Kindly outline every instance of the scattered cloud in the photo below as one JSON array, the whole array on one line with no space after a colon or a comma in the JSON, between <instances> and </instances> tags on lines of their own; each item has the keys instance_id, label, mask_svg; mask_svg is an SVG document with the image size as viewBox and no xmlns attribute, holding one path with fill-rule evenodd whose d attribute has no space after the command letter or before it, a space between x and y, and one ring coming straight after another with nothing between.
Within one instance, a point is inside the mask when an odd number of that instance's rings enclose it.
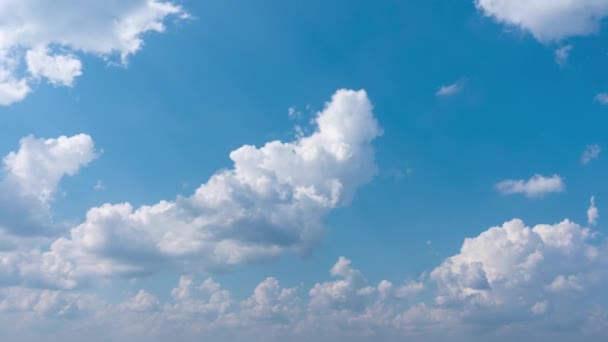
<instances>
[{"instance_id":1,"label":"scattered cloud","mask_svg":"<svg viewBox=\"0 0 608 342\"><path fill-rule=\"evenodd\" d=\"M587 164L594 160L595 159L599 158L601 152L601 148L600 145L596 144L591 144L593 145L588 145L581 156L581 160L582 164Z\"/></svg>"},{"instance_id":2,"label":"scattered cloud","mask_svg":"<svg viewBox=\"0 0 608 342\"><path fill-rule=\"evenodd\" d=\"M462 90L464 86L464 82L463 81L459 81L452 84L446 85L441 86L437 91L436 94L437 97L447 97L452 96L457 94Z\"/></svg>"},{"instance_id":3,"label":"scattered cloud","mask_svg":"<svg viewBox=\"0 0 608 342\"><path fill-rule=\"evenodd\" d=\"M550 0L474 0L476 7L485 15L492 18L501 23L528 31L538 40L542 42L558 41L573 36L578 36L594 34L599 31L601 22L608 14L608 2L603 0L558 1Z\"/></svg>"},{"instance_id":4,"label":"scattered cloud","mask_svg":"<svg viewBox=\"0 0 608 342\"><path fill-rule=\"evenodd\" d=\"M0 28L0 94L0 105L6 106L24 99L32 91L33 81L44 80L56 86L73 86L76 78L82 74L82 64L79 56L85 54L99 56L105 59L110 59L117 56L121 64L126 64L129 57L139 51L143 45L143 35L148 32L161 32L165 30L164 23L168 17L186 18L187 14L180 6L168 1L156 0L131 0L123 1L115 0L105 1L103 11L92 1L76 1L63 0L45 4L35 0L5 0L0 7L0 20L3 24Z\"/></svg>"},{"instance_id":5,"label":"scattered cloud","mask_svg":"<svg viewBox=\"0 0 608 342\"><path fill-rule=\"evenodd\" d=\"M555 50L555 62L561 66L567 64L570 54L573 49L573 45L565 45Z\"/></svg>"},{"instance_id":6,"label":"scattered cloud","mask_svg":"<svg viewBox=\"0 0 608 342\"><path fill-rule=\"evenodd\" d=\"M302 115L302 113L294 106L293 106L288 109L288 114L289 118L294 119L300 119Z\"/></svg>"},{"instance_id":7,"label":"scattered cloud","mask_svg":"<svg viewBox=\"0 0 608 342\"><path fill-rule=\"evenodd\" d=\"M101 180L97 180L97 181L93 187L94 190L97 191L102 191L106 190L106 186L105 185Z\"/></svg>"},{"instance_id":8,"label":"scattered cloud","mask_svg":"<svg viewBox=\"0 0 608 342\"><path fill-rule=\"evenodd\" d=\"M600 93L595 96L595 101L603 105L608 105L608 93Z\"/></svg>"},{"instance_id":9,"label":"scattered cloud","mask_svg":"<svg viewBox=\"0 0 608 342\"><path fill-rule=\"evenodd\" d=\"M595 204L595 198L593 195L590 200L590 206L587 211L587 216L589 225L595 226L599 217L599 212Z\"/></svg>"},{"instance_id":10,"label":"scattered cloud","mask_svg":"<svg viewBox=\"0 0 608 342\"><path fill-rule=\"evenodd\" d=\"M522 194L528 197L541 197L551 193L563 192L565 189L565 185L563 179L558 175L554 175L550 177L547 177L537 174L527 180L505 180L496 184L496 188L502 195Z\"/></svg>"}]
</instances>

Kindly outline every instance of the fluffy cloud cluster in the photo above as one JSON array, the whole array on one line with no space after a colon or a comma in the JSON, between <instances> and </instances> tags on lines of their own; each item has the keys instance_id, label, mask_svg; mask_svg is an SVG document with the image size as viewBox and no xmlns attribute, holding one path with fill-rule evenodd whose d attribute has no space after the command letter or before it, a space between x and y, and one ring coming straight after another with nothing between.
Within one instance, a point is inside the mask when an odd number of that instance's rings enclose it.
<instances>
[{"instance_id":1,"label":"fluffy cloud cluster","mask_svg":"<svg viewBox=\"0 0 608 342\"><path fill-rule=\"evenodd\" d=\"M358 187L372 178L376 171L372 143L381 133L365 91L338 90L316 118L316 130L308 136L301 136L291 142L272 141L259 148L247 145L230 153L234 166L230 169L219 171L197 189L193 195L137 208L128 203L106 204L89 210L83 223L71 229L68 236L57 239L48 251L30 250L18 256L12 255L4 269L19 268L15 272L26 278L58 287L73 287L90 277L123 275L128 276L152 272L168 267L200 271L212 271L276 257L287 251L304 252L317 242L323 231L322 220L330 210L349 203ZM19 185L22 179L32 180L21 185L25 192L35 189L41 202L47 201L61 175L74 173L84 160L93 156L66 145L60 145L37 158L28 158L31 145L52 147L63 142L79 142L91 148L91 138L80 136L67 140L61 138L56 141L32 141L25 139L20 154L11 154L5 160ZM30 159L41 165L30 165ZM55 164L61 164L63 168L55 169Z\"/></svg>"},{"instance_id":2,"label":"fluffy cloud cluster","mask_svg":"<svg viewBox=\"0 0 608 342\"><path fill-rule=\"evenodd\" d=\"M70 137L62 136L55 139L40 139L30 136L21 139L19 150L9 153L3 160L4 177L0 181L0 232L12 235L42 235L52 229L50 204L58 188L61 179L66 176L73 176L84 166L91 162L96 156L93 140L90 136L83 134Z\"/></svg>"},{"instance_id":3,"label":"fluffy cloud cluster","mask_svg":"<svg viewBox=\"0 0 608 342\"><path fill-rule=\"evenodd\" d=\"M593 34L598 32L602 21L608 14L608 0L481 0L475 0L475 4L485 15L493 18L500 22L528 31L538 40L545 42L558 40L573 36Z\"/></svg>"},{"instance_id":4,"label":"fluffy cloud cluster","mask_svg":"<svg viewBox=\"0 0 608 342\"><path fill-rule=\"evenodd\" d=\"M548 177L536 174L527 180L505 180L496 184L496 189L504 195L518 194L522 194L528 197L541 197L547 194L560 192L564 191L565 187L564 181L559 175L555 175Z\"/></svg>"},{"instance_id":5,"label":"fluffy cloud cluster","mask_svg":"<svg viewBox=\"0 0 608 342\"><path fill-rule=\"evenodd\" d=\"M126 336L143 336L149 340L161 340L167 336L178 336L181 341L196 336L207 336L229 330L238 333L230 340L245 340L252 334L265 340L283 340L287 337L306 340L313 328L322 340L348 332L356 340L358 334L364 332L369 336L380 329L399 329L395 322L401 301L423 290L423 283L411 282L401 286L395 286L385 279L376 285L371 285L359 270L352 268L351 261L342 256L329 272L340 279L316 284L306 294L299 288L283 288L277 279L270 277L259 283L248 297L239 301L218 283L209 277L198 284L193 276L182 276L168 299L163 301L143 289L136 292L121 302L114 304L107 303L95 296L56 290L46 290L9 287L0 291L0 322L3 315L25 315L33 318L31 323L35 325L45 319L61 320L75 331L97 326L107 327L99 336L100 340L109 338L108 332L117 333L126 340Z\"/></svg>"},{"instance_id":6,"label":"fluffy cloud cluster","mask_svg":"<svg viewBox=\"0 0 608 342\"><path fill-rule=\"evenodd\" d=\"M156 0L106 0L101 8L96 0L62 0L47 2L32 0L4 0L0 5L0 105L9 105L25 98L31 90L32 83L41 79L58 86L72 86L76 77L82 75L82 63L77 55L81 53L91 54L107 58L117 55L122 63L126 63L129 56L135 54L143 45L143 34L153 31L161 33L164 29L164 22L168 16L186 17L187 15L180 6L168 1Z\"/></svg>"},{"instance_id":7,"label":"fluffy cloud cluster","mask_svg":"<svg viewBox=\"0 0 608 342\"><path fill-rule=\"evenodd\" d=\"M430 277L437 285L436 304L442 307L458 309L466 320L486 322L492 325L506 325L542 317L550 320L567 322L574 325L578 321L584 321L596 301L600 286L607 276L608 251L605 244L595 242L597 234L568 220L554 225L543 224L527 228L522 221L515 219L499 227L493 227L474 238L466 239L459 254L449 258L432 272Z\"/></svg>"},{"instance_id":8,"label":"fluffy cloud cluster","mask_svg":"<svg viewBox=\"0 0 608 342\"><path fill-rule=\"evenodd\" d=\"M249 297L239 300L228 290L210 278L198 283L193 276L182 276L165 301L142 289L137 291L120 303L110 304L92 295L54 290L41 290L9 287L0 291L0 323L7 315L32 317L27 324L34 329L49 329L39 325L43 320L56 320L55 329L65 331L89 331L92 327L99 330L98 339L129 340L135 337L151 341L162 341L170 336L188 341L205 336L213 339L243 341L254 338L272 341L292 340L296 341L345 339L357 341L387 340L444 341L446 336L475 341L491 340L510 341L519 333L547 338L552 335L553 325L560 324L561 341L569 341L568 336L582 336L589 341L603 341L608 320L601 286L607 275L608 251L592 231L567 220L557 224L528 227L520 220L515 219L499 227L493 227L474 238L466 239L459 253L447 259L420 281L410 281L397 286L385 279L373 285L347 258L340 257L330 271L335 280L316 283L307 292L300 287L284 288L276 278L268 277L256 286Z\"/></svg>"}]
</instances>

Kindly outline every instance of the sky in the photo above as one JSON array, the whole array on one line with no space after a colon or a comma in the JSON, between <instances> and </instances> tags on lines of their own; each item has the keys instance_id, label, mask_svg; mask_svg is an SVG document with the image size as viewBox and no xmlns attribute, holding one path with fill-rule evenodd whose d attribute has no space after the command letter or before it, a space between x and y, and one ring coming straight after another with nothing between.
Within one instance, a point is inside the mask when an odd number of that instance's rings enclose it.
<instances>
[{"instance_id":1,"label":"sky","mask_svg":"<svg viewBox=\"0 0 608 342\"><path fill-rule=\"evenodd\" d=\"M608 32L608 0L412 0L408 1L318 0L301 1L171 0L0 0L0 336L8 341L202 341L511 341L515 340L604 341L608 338L608 242L602 218L608 191L608 164L602 152L608 142L608 52L603 41Z\"/></svg>"}]
</instances>

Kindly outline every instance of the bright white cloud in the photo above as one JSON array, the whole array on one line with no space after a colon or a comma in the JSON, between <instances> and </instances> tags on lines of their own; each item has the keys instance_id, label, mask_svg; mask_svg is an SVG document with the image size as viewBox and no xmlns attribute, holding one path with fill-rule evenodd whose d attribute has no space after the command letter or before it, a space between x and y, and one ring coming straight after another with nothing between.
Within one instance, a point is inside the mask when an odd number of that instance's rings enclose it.
<instances>
[{"instance_id":1,"label":"bright white cloud","mask_svg":"<svg viewBox=\"0 0 608 342\"><path fill-rule=\"evenodd\" d=\"M455 95L460 92L463 88L465 84L461 81L452 84L446 85L441 86L437 91L436 94L437 97L446 97Z\"/></svg>"},{"instance_id":2,"label":"bright white cloud","mask_svg":"<svg viewBox=\"0 0 608 342\"><path fill-rule=\"evenodd\" d=\"M528 31L538 40L544 42L559 40L572 36L576 36L593 34L599 31L601 21L608 15L608 0L486 0L474 0L476 7L489 17L493 18L499 22Z\"/></svg>"},{"instance_id":3,"label":"bright white cloud","mask_svg":"<svg viewBox=\"0 0 608 342\"><path fill-rule=\"evenodd\" d=\"M51 83L55 85L72 86L75 78L82 74L82 66L80 60L72 55L49 55L48 48L40 48L36 49L28 50L26 54L26 62L28 71L33 77L38 78L44 77Z\"/></svg>"},{"instance_id":4,"label":"bright white cloud","mask_svg":"<svg viewBox=\"0 0 608 342\"><path fill-rule=\"evenodd\" d=\"M49 206L62 178L75 175L81 168L89 164L96 156L93 139L84 133L70 137L62 136L55 139L41 139L30 136L21 139L19 150L10 153L3 158L4 178L0 180L0 229L12 234L23 235L42 233L50 224L51 215Z\"/></svg>"},{"instance_id":5,"label":"bright white cloud","mask_svg":"<svg viewBox=\"0 0 608 342\"><path fill-rule=\"evenodd\" d=\"M599 211L596 206L595 203L595 198L593 195L590 200L590 206L587 211L587 213L588 223L593 226L596 225L599 218Z\"/></svg>"},{"instance_id":6,"label":"bright white cloud","mask_svg":"<svg viewBox=\"0 0 608 342\"><path fill-rule=\"evenodd\" d=\"M581 161L583 164L587 164L594 160L595 159L599 158L601 152L601 148L600 145L596 144L591 144L593 145L588 145L581 156Z\"/></svg>"},{"instance_id":7,"label":"bright white cloud","mask_svg":"<svg viewBox=\"0 0 608 342\"><path fill-rule=\"evenodd\" d=\"M72 86L76 78L82 74L82 66L78 54L91 54L110 59L114 54L120 58L121 63L126 63L129 56L138 52L143 47L143 35L148 32L162 32L165 28L164 23L169 16L187 17L181 7L169 1L157 0L105 0L101 6L99 1L89 0L82 1L66 0L43 2L36 0L4 0L0 6L0 66L0 105L8 105L21 100L31 91L31 79L44 79L57 86ZM23 74L22 70L24 66L29 75Z\"/></svg>"},{"instance_id":8,"label":"bright white cloud","mask_svg":"<svg viewBox=\"0 0 608 342\"><path fill-rule=\"evenodd\" d=\"M595 295L600 290L602 282L608 275L604 268L608 255L605 246L594 243L595 235L592 231L567 220L554 225L541 224L531 228L525 226L521 220L512 220L499 227L493 227L474 238L466 239L459 253L449 258L432 272L430 278L438 284L436 302L439 306L459 310L465 320L474 321L490 316L500 318L495 324L510 325L519 321L530 319L532 315L546 314L550 309L555 320L577 320L573 314L582 315L597 301Z\"/></svg>"},{"instance_id":9,"label":"bright white cloud","mask_svg":"<svg viewBox=\"0 0 608 342\"><path fill-rule=\"evenodd\" d=\"M502 195L522 194L528 197L541 197L547 194L561 192L566 188L563 179L558 175L554 175L550 177L547 177L537 174L526 180L505 180L496 184L496 188Z\"/></svg>"},{"instance_id":10,"label":"bright white cloud","mask_svg":"<svg viewBox=\"0 0 608 342\"><path fill-rule=\"evenodd\" d=\"M25 274L55 286L74 287L82 278L101 276L129 275L153 272L163 267L177 267L190 271L212 271L274 258L287 251L303 252L315 245L323 231L322 219L333 209L349 203L358 187L370 180L376 172L372 142L381 132L373 113L371 104L365 91L338 90L316 118L316 130L309 136L299 137L293 142L272 141L259 148L247 144L229 154L234 164L232 169L218 171L190 197L179 196L175 201L162 201L154 205L135 208L130 203L106 204L89 210L83 223L73 228L67 237L57 239L47 252L23 256L20 274ZM56 170L46 167L48 158L35 158L45 169L21 161L20 155L9 155L6 160L18 178L33 179L35 183L25 183L24 188L46 198L51 194L61 174L75 171L77 163L73 162L70 169ZM46 178L34 177L36 172L45 172ZM26 147L22 155L29 153Z\"/></svg>"}]
</instances>

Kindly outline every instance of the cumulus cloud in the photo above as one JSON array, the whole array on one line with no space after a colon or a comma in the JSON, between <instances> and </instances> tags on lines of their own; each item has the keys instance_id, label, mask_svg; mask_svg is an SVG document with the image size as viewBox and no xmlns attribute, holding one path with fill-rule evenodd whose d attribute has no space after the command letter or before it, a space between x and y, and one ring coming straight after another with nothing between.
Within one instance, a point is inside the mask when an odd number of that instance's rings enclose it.
<instances>
[{"instance_id":1,"label":"cumulus cloud","mask_svg":"<svg viewBox=\"0 0 608 342\"><path fill-rule=\"evenodd\" d=\"M50 226L51 214L49 206L57 190L62 178L75 175L80 169L95 159L97 154L91 136L80 134L70 137L62 136L55 139L42 139L29 136L21 139L19 149L8 154L3 159L4 178L0 180L0 229L11 234L24 235L42 233Z\"/></svg>"},{"instance_id":2,"label":"cumulus cloud","mask_svg":"<svg viewBox=\"0 0 608 342\"><path fill-rule=\"evenodd\" d=\"M272 341L341 340L369 341L388 340L436 341L442 336L459 336L458 340L484 341L489 339L512 340L518 333L549 337L555 324L563 325L563 333L572 332L583 339L591 341L602 341L602 329L591 329L594 324L605 325L605 309L598 305L607 275L608 251L605 244L598 242L596 233L567 220L552 225L544 224L528 227L520 220L515 219L497 227L493 227L476 237L465 240L459 253L448 258L431 272L430 276L396 286L385 279L374 285L346 257L340 257L329 271L334 280L315 283L307 292L297 287L283 287L275 277L268 277L259 283L248 297L238 300L232 293L210 277L198 283L193 276L181 276L177 285L163 301L142 288L117 304L105 302L96 296L64 291L10 287L0 290L0 327L4 313L33 318L28 324L38 323L44 318L63 320L64 324L55 324L57 332L101 327L98 339L129 340L129 335L155 342L165 340L170 336L184 340L213 336L218 340L248 340L252 338Z\"/></svg>"},{"instance_id":3,"label":"cumulus cloud","mask_svg":"<svg viewBox=\"0 0 608 342\"><path fill-rule=\"evenodd\" d=\"M297 295L297 288L281 288L279 281L276 278L270 277L260 283L254 290L252 295L241 303L241 312L240 316L243 323L255 328L262 324L264 330L268 326L280 329L291 326L298 320L302 319L302 310L300 301Z\"/></svg>"},{"instance_id":4,"label":"cumulus cloud","mask_svg":"<svg viewBox=\"0 0 608 342\"><path fill-rule=\"evenodd\" d=\"M332 268L330 272L332 276L340 277L341 279L334 281L315 284L313 288L309 291L310 299L310 305L316 310L321 310L334 309L342 310L346 309L351 310L361 310L365 308L365 303L368 297L375 292L375 288L368 286L367 281L363 276L360 271L352 268L350 260L344 257L340 257L336 264Z\"/></svg>"},{"instance_id":5,"label":"cumulus cloud","mask_svg":"<svg viewBox=\"0 0 608 342\"><path fill-rule=\"evenodd\" d=\"M599 217L599 212L596 206L595 205L595 198L593 195L590 200L590 206L587 211L588 224L592 225L596 225Z\"/></svg>"},{"instance_id":6,"label":"cumulus cloud","mask_svg":"<svg viewBox=\"0 0 608 342\"><path fill-rule=\"evenodd\" d=\"M608 275L604 270L607 255L605 247L594 242L595 235L590 229L582 227L568 220L552 225L542 224L529 228L521 220L515 219L497 227L493 227L474 238L466 239L459 253L449 258L440 266L433 270L430 276L437 284L438 290L435 301L438 305L459 310L464 313L465 319L478 320L493 316L498 320L491 324L508 324L528 319L533 315L546 314L550 307L555 315L554 319L562 319L564 315L573 314L572 310L581 310L576 313L583 316L590 304L595 302L594 294L599 290L602 280ZM587 293L585 297L580 296L581 291Z\"/></svg>"},{"instance_id":7,"label":"cumulus cloud","mask_svg":"<svg viewBox=\"0 0 608 342\"><path fill-rule=\"evenodd\" d=\"M497 21L530 32L538 41L547 42L559 40L574 36L594 34L599 31L601 21L608 15L608 0L582 0L576 1L556 0L474 0L477 8L487 16L493 18Z\"/></svg>"},{"instance_id":8,"label":"cumulus cloud","mask_svg":"<svg viewBox=\"0 0 608 342\"><path fill-rule=\"evenodd\" d=\"M47 3L34 0L5 0L0 7L0 84L0 105L9 105L24 99L31 90L32 80L41 79L58 86L72 86L76 78L82 74L82 63L77 55L90 54L107 59L117 55L121 63L126 63L129 57L139 51L143 45L143 35L148 32L161 32L165 30L164 22L171 16L182 18L188 16L181 7L169 1L153 0L104 1L101 7L98 2L89 0L84 1L62 0Z\"/></svg>"},{"instance_id":9,"label":"cumulus cloud","mask_svg":"<svg viewBox=\"0 0 608 342\"><path fill-rule=\"evenodd\" d=\"M371 103L364 91L338 90L316 118L316 131L291 142L271 141L260 147L245 145L229 154L234 164L231 169L218 171L192 195L137 208L128 203L106 204L89 210L83 223L71 229L68 236L57 239L46 252L29 253L20 264L20 275L27 269L31 275L57 286L75 286L81 279L90 276L129 276L151 272L168 267L197 271L214 271L277 257L286 251L305 252L314 246L323 233L323 219L332 209L349 204L358 187L372 179L376 171L372 141L382 133L374 116ZM20 161L19 155L8 155L7 162L19 179L28 179L40 172L48 173L45 178L33 177L35 183L23 183L26 191L35 191L43 201L51 194L60 175L74 171L77 163L73 162L70 169L39 168ZM46 158L34 159L46 166Z\"/></svg>"},{"instance_id":10,"label":"cumulus cloud","mask_svg":"<svg viewBox=\"0 0 608 342\"><path fill-rule=\"evenodd\" d=\"M599 158L601 152L601 148L600 145L596 144L591 144L593 145L588 145L581 156L581 160L582 164L587 164L594 160L595 159Z\"/></svg>"},{"instance_id":11,"label":"cumulus cloud","mask_svg":"<svg viewBox=\"0 0 608 342\"><path fill-rule=\"evenodd\" d=\"M44 77L51 83L55 85L72 86L75 78L83 74L81 70L82 66L80 60L72 55L49 55L48 48L37 48L26 52L26 62L28 71L33 77L38 78Z\"/></svg>"},{"instance_id":12,"label":"cumulus cloud","mask_svg":"<svg viewBox=\"0 0 608 342\"><path fill-rule=\"evenodd\" d=\"M547 177L537 174L526 180L505 180L496 184L496 188L502 195L522 194L528 197L541 197L551 193L564 192L565 186L563 179L558 175L554 175L550 177Z\"/></svg>"}]
</instances>

